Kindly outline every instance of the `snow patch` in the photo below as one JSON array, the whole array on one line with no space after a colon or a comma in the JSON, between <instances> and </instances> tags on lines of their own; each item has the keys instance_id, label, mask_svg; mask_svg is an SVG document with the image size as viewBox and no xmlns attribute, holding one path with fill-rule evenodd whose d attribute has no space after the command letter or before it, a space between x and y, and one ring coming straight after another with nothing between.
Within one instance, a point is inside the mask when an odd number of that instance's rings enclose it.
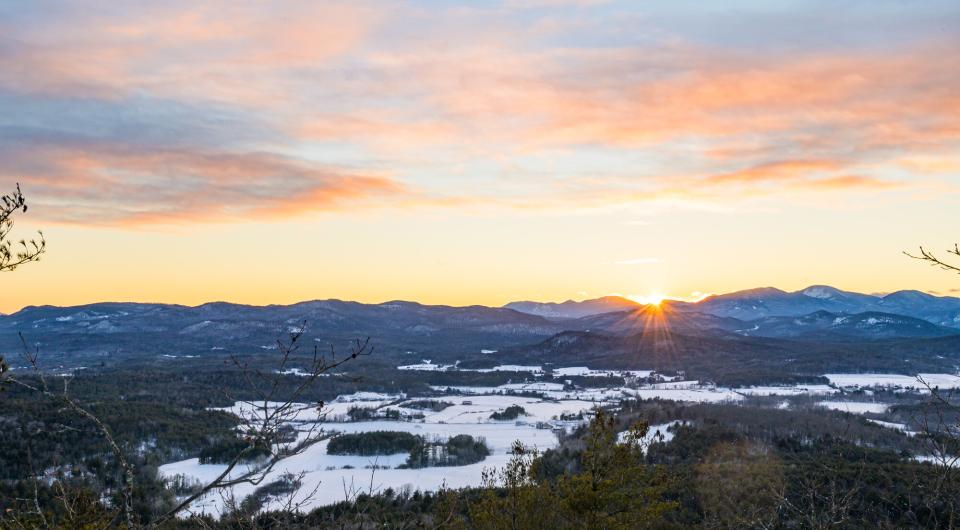
<instances>
[{"instance_id":1,"label":"snow patch","mask_svg":"<svg viewBox=\"0 0 960 530\"><path fill-rule=\"evenodd\" d=\"M936 373L926 373L916 376L896 374L828 374L824 375L832 385L843 388L849 387L856 388L861 388L879 387L909 389L926 391L926 386L919 381L918 377L933 387L948 389L960 388L960 377L954 374Z\"/></svg>"},{"instance_id":2,"label":"snow patch","mask_svg":"<svg viewBox=\"0 0 960 530\"><path fill-rule=\"evenodd\" d=\"M889 408L889 404L868 402L829 401L821 401L816 405L832 410L836 410L854 414L883 413Z\"/></svg>"}]
</instances>

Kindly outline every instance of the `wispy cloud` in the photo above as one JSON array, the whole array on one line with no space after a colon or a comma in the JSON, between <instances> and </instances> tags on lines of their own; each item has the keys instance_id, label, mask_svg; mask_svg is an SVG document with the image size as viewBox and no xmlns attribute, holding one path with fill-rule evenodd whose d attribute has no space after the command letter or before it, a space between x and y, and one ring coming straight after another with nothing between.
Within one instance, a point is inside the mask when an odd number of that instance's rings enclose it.
<instances>
[{"instance_id":1,"label":"wispy cloud","mask_svg":"<svg viewBox=\"0 0 960 530\"><path fill-rule=\"evenodd\" d=\"M386 175L365 174L265 153L238 153L165 149L136 150L115 146L90 143L81 148L36 144L22 152L23 164L3 169L0 179L22 178L30 184L37 199L35 209L45 217L56 221L95 224L179 223L194 221L243 221L255 218L287 217L306 213L351 208L369 201L386 198L393 200L410 197L410 191Z\"/></svg>"},{"instance_id":2,"label":"wispy cloud","mask_svg":"<svg viewBox=\"0 0 960 530\"><path fill-rule=\"evenodd\" d=\"M586 0L507 1L471 8L380 2L250 4L174 2L90 10L66 2L53 11L40 4L7 9L0 25L0 179L36 188L60 220L82 223L157 222L164 219L214 220L292 215L340 207L369 208L388 203L408 208L443 205L561 210L658 203L724 206L745 198L797 194L879 193L923 185L960 168L960 41L953 37L931 38L928 29L960 18L960 9L948 3L925 10L881 11L884 24L851 23L857 44L820 42L789 31L810 13L786 9L779 20L761 10L744 13L786 33L744 31L721 38L695 24L661 6L636 7ZM166 204L153 208L142 198L151 192ZM844 20L872 19L854 9Z\"/></svg>"}]
</instances>

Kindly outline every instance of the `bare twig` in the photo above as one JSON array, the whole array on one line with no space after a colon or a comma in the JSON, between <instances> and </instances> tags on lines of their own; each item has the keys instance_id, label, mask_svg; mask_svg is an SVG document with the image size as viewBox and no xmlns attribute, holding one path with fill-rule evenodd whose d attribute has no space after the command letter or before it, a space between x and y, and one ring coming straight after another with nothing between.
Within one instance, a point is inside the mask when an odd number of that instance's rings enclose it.
<instances>
[{"instance_id":1,"label":"bare twig","mask_svg":"<svg viewBox=\"0 0 960 530\"><path fill-rule=\"evenodd\" d=\"M299 454L326 436L319 426L325 402L303 403L303 397L323 374L359 357L371 355L373 350L369 339L355 341L349 354L338 360L335 355L325 356L316 345L305 376L299 377L292 389L282 373L298 351L305 328L304 323L290 333L288 340L277 340L280 353L279 369L269 373L252 367L234 355L230 360L239 370L251 393L258 397L256 401L234 401L240 405L241 425L236 429L246 444L238 454L234 455L217 477L178 501L176 505L152 520L145 528L157 528L182 513L188 513L196 521L200 521L192 507L195 502L213 492L220 492L232 496L232 487L243 484L260 486L282 459ZM132 502L134 495L134 470L110 431L103 421L71 397L69 391L70 376L64 376L62 391L52 390L38 362L39 350L29 346L25 337L20 334L25 362L32 368L38 382L7 376L11 383L66 405L70 410L93 423L110 447L122 472L122 506L109 526L123 524L128 528L137 528ZM302 414L307 411L317 411L317 418L304 430L295 431L296 440L286 440L291 424L298 423ZM305 497L297 500L291 495L288 506L298 509L306 504L316 493L319 485ZM251 457L266 449L269 453L266 459L244 467Z\"/></svg>"},{"instance_id":2,"label":"bare twig","mask_svg":"<svg viewBox=\"0 0 960 530\"><path fill-rule=\"evenodd\" d=\"M921 246L919 248L919 256L905 251L903 253L911 258L926 262L932 266L937 267L948 271L960 273L960 266L949 263L937 257L930 251ZM945 252L955 256L960 257L960 244L955 244L953 249L949 249Z\"/></svg>"},{"instance_id":3,"label":"bare twig","mask_svg":"<svg viewBox=\"0 0 960 530\"><path fill-rule=\"evenodd\" d=\"M318 422L313 422L303 436L292 442L286 443L282 442L285 427L298 419L303 412L310 410L322 411L324 403L306 404L300 402L302 397L313 385L321 375L361 356L371 355L370 338L356 341L349 355L339 360L332 356L328 360L315 345L310 367L290 393L281 393L283 377L280 373L299 349L300 341L305 330L305 322L298 327L290 333L288 341L278 340L277 344L281 355L278 364L280 368L271 373L252 368L235 355L231 355L231 361L241 372L247 384L257 397L257 402L240 400L241 408L240 412L243 422L239 429L247 443L246 447L233 457L222 472L213 480L182 500L174 507L154 520L148 528L153 528L169 520L212 491L227 490L241 484L260 485L270 474L278 462L287 457L299 454L324 437L324 433L318 427ZM240 464L259 449L268 449L270 453L265 462L234 474Z\"/></svg>"},{"instance_id":4,"label":"bare twig","mask_svg":"<svg viewBox=\"0 0 960 530\"><path fill-rule=\"evenodd\" d=\"M133 468L126 459L122 450L114 438L110 430L99 418L69 396L69 377L63 376L63 388L61 392L55 392L51 390L43 373L38 364L39 353L37 349L31 349L22 333L19 334L24 349L23 354L24 359L39 378L41 383L39 387L25 382L15 377L7 378L11 383L43 395L70 408L73 412L91 421L96 427L110 447L122 471L122 481L123 485L121 493L123 499L122 514L127 528L136 528L132 503L133 499L134 473Z\"/></svg>"}]
</instances>

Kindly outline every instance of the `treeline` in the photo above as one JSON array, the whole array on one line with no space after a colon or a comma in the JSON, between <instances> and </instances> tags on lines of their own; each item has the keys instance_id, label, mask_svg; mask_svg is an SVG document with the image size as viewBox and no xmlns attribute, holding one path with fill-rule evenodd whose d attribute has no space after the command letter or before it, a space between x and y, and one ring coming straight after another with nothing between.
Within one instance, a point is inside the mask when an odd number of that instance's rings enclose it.
<instances>
[{"instance_id":1,"label":"treeline","mask_svg":"<svg viewBox=\"0 0 960 530\"><path fill-rule=\"evenodd\" d=\"M453 403L437 400L425 399L423 400L415 400L406 402L401 405L404 408L408 408L420 410L427 410L433 412L440 412L453 405Z\"/></svg>"},{"instance_id":2,"label":"treeline","mask_svg":"<svg viewBox=\"0 0 960 530\"><path fill-rule=\"evenodd\" d=\"M424 437L401 431L373 431L359 433L341 434L333 437L328 443L327 454L344 455L372 456L410 453L403 467L414 468L467 465L479 462L489 456L490 452L484 440L464 434L454 436L446 440L428 440Z\"/></svg>"},{"instance_id":3,"label":"treeline","mask_svg":"<svg viewBox=\"0 0 960 530\"><path fill-rule=\"evenodd\" d=\"M119 400L127 402L168 404L194 410L232 406L236 400L256 401L273 386L271 379L247 378L241 369L223 368L230 359L213 355L210 359L167 360L159 366L139 369L131 368L94 368L74 372L70 381L70 394L85 403ZM363 374L350 375L339 372L323 379L323 383L304 388L298 396L298 401L313 403L321 401L330 402L339 395L350 394L361 390L392 394L402 392L429 392L429 388L416 373L399 371L392 367L370 367L365 361ZM304 381L301 376L273 374L281 380L273 399L285 399ZM248 370L258 369L269 375L277 368L269 359L252 356L240 360L249 362ZM3 399L37 398L29 391L13 385L5 385ZM16 375L26 382L39 386L39 379L25 371ZM49 383L59 390L61 383L59 378L49 378ZM290 365L309 364L307 359L298 364L294 357Z\"/></svg>"},{"instance_id":4,"label":"treeline","mask_svg":"<svg viewBox=\"0 0 960 530\"><path fill-rule=\"evenodd\" d=\"M405 467L414 468L454 466L470 465L484 460L490 453L484 439L475 439L470 435L462 434L450 438L443 442L436 441L428 442L423 437L419 437L419 443L411 450Z\"/></svg>"},{"instance_id":5,"label":"treeline","mask_svg":"<svg viewBox=\"0 0 960 530\"><path fill-rule=\"evenodd\" d=\"M62 468L78 475L98 472L112 461L112 453L95 424L52 401L5 396L0 405L0 480L17 480ZM128 454L152 457L166 461L196 456L202 450L219 440L237 424L237 418L224 412L189 409L169 404L114 399L90 403L89 409L101 419Z\"/></svg>"},{"instance_id":6,"label":"treeline","mask_svg":"<svg viewBox=\"0 0 960 530\"><path fill-rule=\"evenodd\" d=\"M343 434L335 436L328 442L327 453L335 455L351 455L366 456L387 455L410 452L422 441L421 437L406 432L392 431L373 431L369 432Z\"/></svg>"},{"instance_id":7,"label":"treeline","mask_svg":"<svg viewBox=\"0 0 960 530\"><path fill-rule=\"evenodd\" d=\"M741 437L770 444L776 444L780 440L792 439L808 443L825 437L898 453L920 454L929 450L928 440L922 436L909 436L898 430L880 426L861 416L820 408L799 408L781 409L771 405L686 403L655 400L624 402L618 414L620 429L638 421L646 421L653 425L679 420L692 423L701 427L718 426ZM922 406L910 407L915 419L921 416Z\"/></svg>"},{"instance_id":8,"label":"treeline","mask_svg":"<svg viewBox=\"0 0 960 530\"><path fill-rule=\"evenodd\" d=\"M395 409L377 409L366 407L355 406L348 409L347 415L347 419L352 422L368 421L385 420L396 421L401 419L402 415L400 411Z\"/></svg>"},{"instance_id":9,"label":"treeline","mask_svg":"<svg viewBox=\"0 0 960 530\"><path fill-rule=\"evenodd\" d=\"M526 411L522 406L516 405L512 405L501 411L497 411L491 414L490 419L499 421L508 420L514 420L522 415L526 415Z\"/></svg>"},{"instance_id":10,"label":"treeline","mask_svg":"<svg viewBox=\"0 0 960 530\"><path fill-rule=\"evenodd\" d=\"M233 437L222 439L214 444L202 449L199 456L199 464L223 464L231 462L239 456L242 462L250 462L270 456L272 454L269 447L257 446L251 447L249 443L239 438Z\"/></svg>"}]
</instances>

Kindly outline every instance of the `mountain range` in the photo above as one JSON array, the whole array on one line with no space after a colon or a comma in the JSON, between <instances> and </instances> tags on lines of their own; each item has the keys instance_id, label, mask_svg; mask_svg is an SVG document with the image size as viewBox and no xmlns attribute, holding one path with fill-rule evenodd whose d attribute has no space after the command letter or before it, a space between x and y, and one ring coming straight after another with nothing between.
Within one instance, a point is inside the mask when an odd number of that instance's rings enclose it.
<instances>
[{"instance_id":1,"label":"mountain range","mask_svg":"<svg viewBox=\"0 0 960 530\"><path fill-rule=\"evenodd\" d=\"M901 315L921 319L940 326L960 328L960 298L935 296L920 291L910 290L899 291L881 296L851 292L824 285L814 285L798 291L790 292L771 287L758 288L719 295L710 296L698 302L664 301L662 305L681 311L693 311L720 317L730 317L745 321L769 317L786 317L807 315L820 311L849 314L875 312ZM580 302L570 301L557 304L529 302L513 302L503 306L522 312L550 318L576 318L608 312L639 309L643 305L623 297L604 297Z\"/></svg>"},{"instance_id":2,"label":"mountain range","mask_svg":"<svg viewBox=\"0 0 960 530\"><path fill-rule=\"evenodd\" d=\"M381 360L432 358L458 360L485 359L495 352L514 352L520 359L539 354L553 339L567 345L560 349L575 357L575 349L564 337L577 337L577 344L599 355L606 345L619 344L622 350L632 344L662 343L696 345L702 353L732 349L739 353L783 351L792 356L814 346L872 343L875 350L881 341L897 341L898 352L906 340L914 350L952 356L954 341L933 342L930 350L918 341L960 338L960 299L907 291L878 296L848 292L825 286L815 286L796 292L762 288L709 297L699 302L666 301L657 306L639 304L621 296L560 303L514 302L503 307L426 305L404 301L369 304L336 300L320 300L287 305L255 306L217 302L194 306L140 303L102 303L71 307L34 306L0 317L0 354L11 358L21 347L19 332L55 362L71 365L170 356L212 356L228 353L255 354L275 350L277 338L305 324L304 342L325 347L333 343L342 350L350 340L372 336Z\"/></svg>"}]
</instances>

